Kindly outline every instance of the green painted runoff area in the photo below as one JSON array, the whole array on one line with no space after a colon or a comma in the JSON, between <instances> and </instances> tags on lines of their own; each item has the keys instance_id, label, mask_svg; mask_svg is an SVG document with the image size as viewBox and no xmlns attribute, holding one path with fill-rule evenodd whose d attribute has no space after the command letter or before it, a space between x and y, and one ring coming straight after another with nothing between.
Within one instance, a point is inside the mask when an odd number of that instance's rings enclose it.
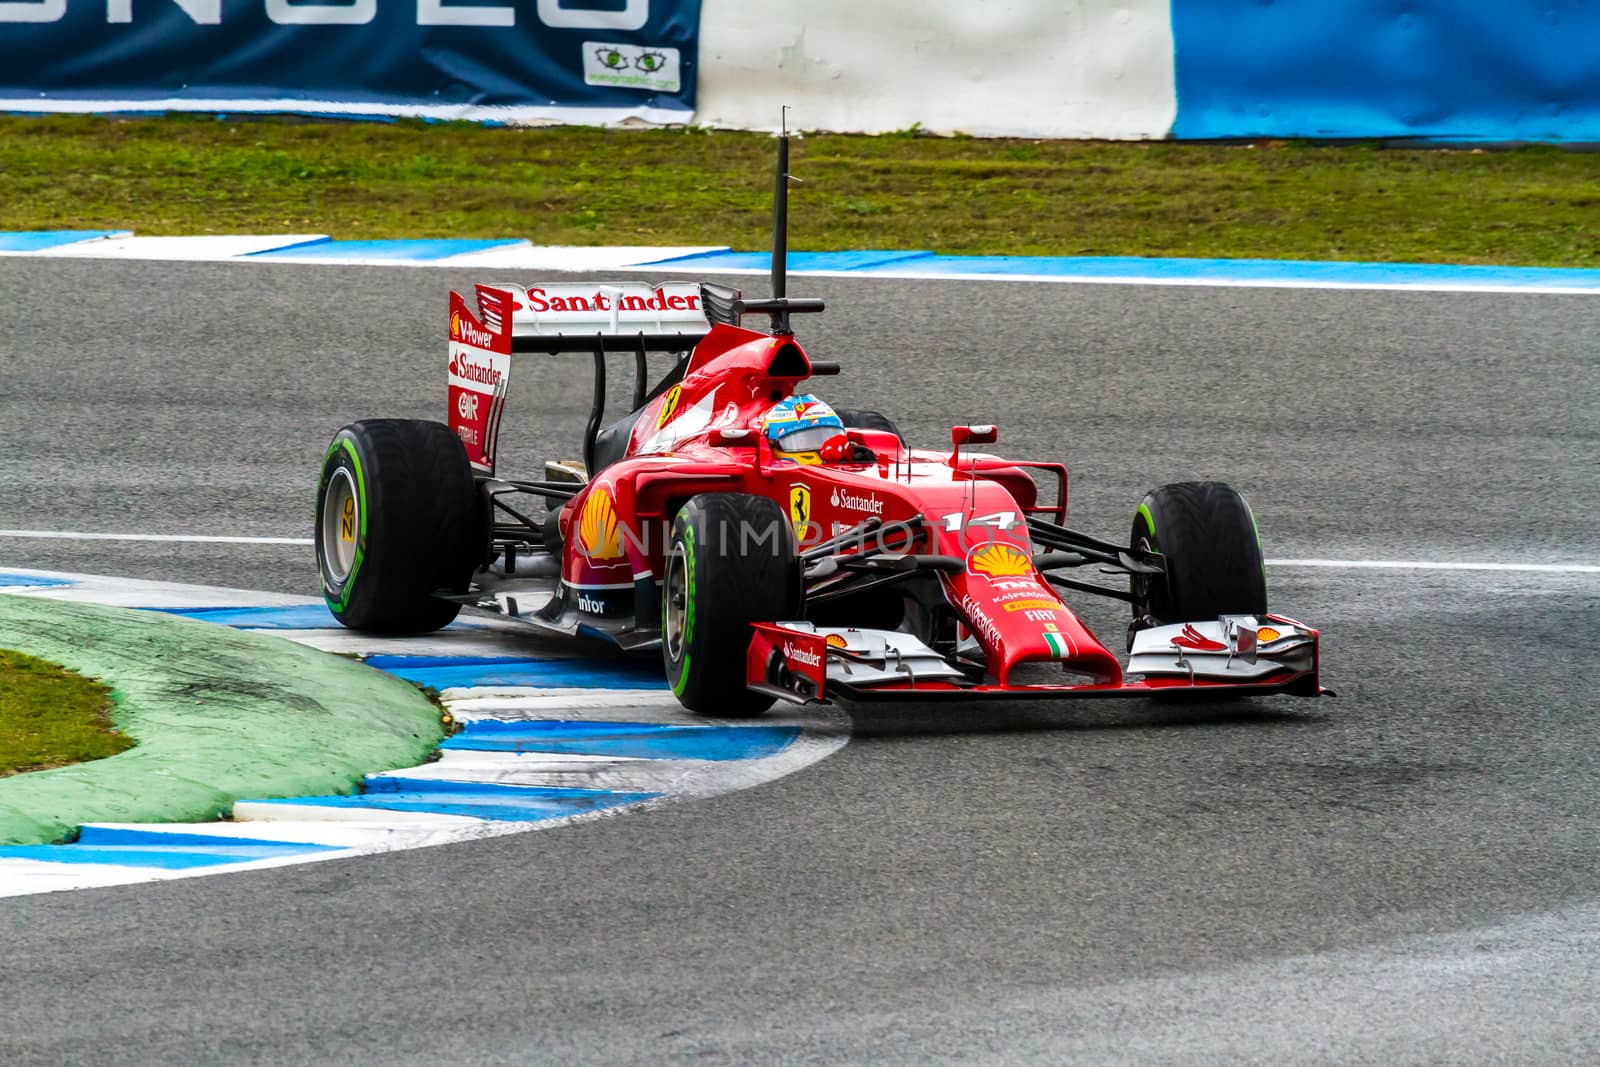
<instances>
[{"instance_id":1,"label":"green painted runoff area","mask_svg":"<svg viewBox=\"0 0 1600 1067\"><path fill-rule=\"evenodd\" d=\"M91 762L0 778L0 845L62 841L84 822L203 821L226 813L236 799L353 792L364 774L422 763L444 734L439 711L416 687L364 665L283 640L165 614L0 595L0 648L18 648L110 686L113 724L136 743L129 751Z\"/></svg>"},{"instance_id":2,"label":"green painted runoff area","mask_svg":"<svg viewBox=\"0 0 1600 1067\"><path fill-rule=\"evenodd\" d=\"M926 249L940 253L1252 258L1600 267L1594 215L1600 200L1600 153L1541 146L1495 149L1260 141L1246 144L1050 141L925 137L909 132L879 136L807 135L794 146L790 247L797 250ZM198 116L108 117L0 115L0 172L6 175L0 230L129 229L145 235L327 233L336 238L524 238L543 245L726 245L749 251L769 247L772 141L766 134L690 129L618 130Z\"/></svg>"}]
</instances>

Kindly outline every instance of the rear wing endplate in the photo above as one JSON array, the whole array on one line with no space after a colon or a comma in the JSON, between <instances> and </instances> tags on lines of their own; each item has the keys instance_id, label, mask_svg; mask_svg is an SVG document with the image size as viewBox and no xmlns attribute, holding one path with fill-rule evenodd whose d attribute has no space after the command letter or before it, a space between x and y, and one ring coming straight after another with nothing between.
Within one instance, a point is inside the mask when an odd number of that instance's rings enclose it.
<instances>
[{"instance_id":1,"label":"rear wing endplate","mask_svg":"<svg viewBox=\"0 0 1600 1067\"><path fill-rule=\"evenodd\" d=\"M595 363L595 399L584 437L584 460L593 469L593 448L606 402L606 352L632 352L635 356L634 409L645 403L648 352L690 352L709 332L700 286L694 283L592 282L532 285L477 285L476 313L461 295L451 292L448 423L461 440L474 469L492 476L512 354L593 352Z\"/></svg>"}]
</instances>

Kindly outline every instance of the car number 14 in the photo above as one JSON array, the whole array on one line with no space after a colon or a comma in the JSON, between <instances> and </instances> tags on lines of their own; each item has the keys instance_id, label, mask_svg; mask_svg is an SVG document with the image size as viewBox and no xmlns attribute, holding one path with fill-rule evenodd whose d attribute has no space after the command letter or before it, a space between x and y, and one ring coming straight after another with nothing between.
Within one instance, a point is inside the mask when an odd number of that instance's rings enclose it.
<instances>
[{"instance_id":1,"label":"car number 14","mask_svg":"<svg viewBox=\"0 0 1600 1067\"><path fill-rule=\"evenodd\" d=\"M944 515L941 520L944 530L951 532L959 532L965 528L978 527L991 527L1003 531L1011 530L1017 523L1017 513L1013 511L1004 511L982 516L968 516L967 512L955 512Z\"/></svg>"}]
</instances>

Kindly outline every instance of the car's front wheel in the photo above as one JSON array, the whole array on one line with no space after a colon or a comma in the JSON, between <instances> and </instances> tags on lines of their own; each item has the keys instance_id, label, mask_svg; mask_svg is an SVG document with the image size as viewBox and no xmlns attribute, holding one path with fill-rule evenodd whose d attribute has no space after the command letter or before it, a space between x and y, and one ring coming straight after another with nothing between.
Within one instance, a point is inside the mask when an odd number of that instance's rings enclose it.
<instances>
[{"instance_id":1,"label":"car's front wheel","mask_svg":"<svg viewBox=\"0 0 1600 1067\"><path fill-rule=\"evenodd\" d=\"M1134 626L1207 620L1230 614L1265 614L1268 605L1263 557L1256 525L1248 504L1238 492L1223 482L1190 482L1165 485L1147 494L1137 509L1132 528L1131 546L1159 552L1165 559L1166 575L1132 575Z\"/></svg>"},{"instance_id":2,"label":"car's front wheel","mask_svg":"<svg viewBox=\"0 0 1600 1067\"><path fill-rule=\"evenodd\" d=\"M705 494L690 499L673 521L663 581L662 602L662 649L667 678L678 700L691 711L722 718L759 715L771 706L773 698L751 692L746 686L746 659L753 635L752 623L795 619L801 614L802 582L792 526L778 505L765 497L741 494Z\"/></svg>"},{"instance_id":3,"label":"car's front wheel","mask_svg":"<svg viewBox=\"0 0 1600 1067\"><path fill-rule=\"evenodd\" d=\"M353 629L381 633L422 633L439 629L457 617L461 604L434 596L437 591L464 593L484 553L481 510L472 472L461 443L448 427L434 422L384 419L355 422L339 430L325 454L319 485L314 540L325 601L342 624Z\"/></svg>"}]
</instances>

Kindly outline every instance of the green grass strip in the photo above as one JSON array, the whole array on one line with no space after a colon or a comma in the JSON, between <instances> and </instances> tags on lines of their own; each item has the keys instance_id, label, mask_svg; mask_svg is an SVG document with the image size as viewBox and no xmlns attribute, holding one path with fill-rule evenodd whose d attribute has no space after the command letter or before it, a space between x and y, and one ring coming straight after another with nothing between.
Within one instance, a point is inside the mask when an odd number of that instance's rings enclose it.
<instances>
[{"instance_id":1,"label":"green grass strip","mask_svg":"<svg viewBox=\"0 0 1600 1067\"><path fill-rule=\"evenodd\" d=\"M112 723L136 743L127 751L90 762L0 778L0 845L61 841L84 822L145 822L207 820L227 812L236 799L353 792L364 774L422 763L444 734L439 710L412 685L351 660L329 655L286 640L168 615L8 595L0 597L0 647L16 647L100 681L111 688Z\"/></svg>"},{"instance_id":2,"label":"green grass strip","mask_svg":"<svg viewBox=\"0 0 1600 1067\"><path fill-rule=\"evenodd\" d=\"M1178 256L1595 266L1600 260L1594 217L1600 202L1600 154L1541 147L1489 150L1265 142L1249 145L993 140L930 137L813 135L795 146L791 248L800 249L928 249L944 253ZM0 116L1 229L130 228L144 234L329 233L338 238L523 237L540 244L725 244L748 251L767 247L773 149L769 136L734 132L486 127L468 124L365 123L175 116L123 119L92 116Z\"/></svg>"},{"instance_id":3,"label":"green grass strip","mask_svg":"<svg viewBox=\"0 0 1600 1067\"><path fill-rule=\"evenodd\" d=\"M111 756L130 747L134 741L111 728L111 704L109 691L103 686L52 663L16 651L0 650L0 776L67 765Z\"/></svg>"}]
</instances>

